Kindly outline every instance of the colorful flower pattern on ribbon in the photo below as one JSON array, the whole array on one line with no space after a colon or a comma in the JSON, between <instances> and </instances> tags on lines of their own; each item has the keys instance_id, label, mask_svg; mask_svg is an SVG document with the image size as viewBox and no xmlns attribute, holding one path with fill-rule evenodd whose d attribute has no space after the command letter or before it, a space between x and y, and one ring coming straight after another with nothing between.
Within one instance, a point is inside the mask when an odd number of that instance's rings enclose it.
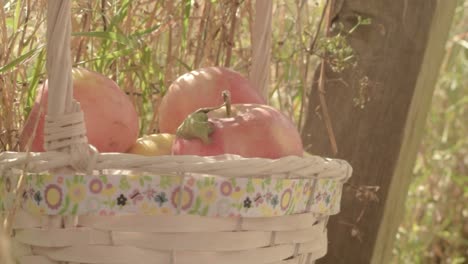
<instances>
[{"instance_id":1,"label":"colorful flower pattern on ribbon","mask_svg":"<svg viewBox=\"0 0 468 264\"><path fill-rule=\"evenodd\" d=\"M22 196L22 207L32 213L54 215L81 215L85 214L106 215L133 214L155 215L170 214L188 214L206 216L223 216L264 217L286 215L307 212L330 215L338 213L340 204L342 184L332 179L283 179L261 178L229 178L201 175L158 175L152 176L145 174L98 175L30 174L27 177L27 187ZM0 211L9 209L14 198L10 195L17 178L5 174L0 176Z\"/></svg>"}]
</instances>

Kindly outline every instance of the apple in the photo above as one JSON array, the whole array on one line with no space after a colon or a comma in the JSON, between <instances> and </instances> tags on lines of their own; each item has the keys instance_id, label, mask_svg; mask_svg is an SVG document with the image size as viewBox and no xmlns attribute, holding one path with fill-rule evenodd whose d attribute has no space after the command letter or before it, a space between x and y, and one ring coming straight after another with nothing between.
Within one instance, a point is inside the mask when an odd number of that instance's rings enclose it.
<instances>
[{"instance_id":1,"label":"apple","mask_svg":"<svg viewBox=\"0 0 468 264\"><path fill-rule=\"evenodd\" d=\"M245 77L238 73L227 68L219 67L208 67L195 70L178 77L169 87L161 102L159 109L159 132L174 134L179 126L189 114L200 108L217 106L223 103L222 99L220 95L223 90L228 90L231 94L231 102L237 104L248 103L265 104L265 101L259 93Z\"/></svg>"},{"instance_id":2,"label":"apple","mask_svg":"<svg viewBox=\"0 0 468 264\"><path fill-rule=\"evenodd\" d=\"M118 86L114 81L96 72L80 68L75 68L72 70L73 84L73 96L80 104L84 114L85 124L87 132L88 142L93 145L101 152L126 152L135 142L138 136L139 129L137 113L132 103L128 97ZM44 152L44 136L43 132L44 126L45 113L47 110L48 89L47 80L39 91L38 89L38 95L20 136L20 148L24 151L29 139L32 137L35 124L38 120L38 127L32 142L31 151L36 152ZM43 113L39 116L41 106Z\"/></svg>"},{"instance_id":3,"label":"apple","mask_svg":"<svg viewBox=\"0 0 468 264\"><path fill-rule=\"evenodd\" d=\"M173 155L188 155L211 156L219 155L227 153L232 154L236 154L245 157L257 157L274 159L292 155L303 157L303 147L300 135L292 121L278 110L270 106L257 104L236 104L230 105L228 99L222 108L217 109L213 108L203 108L196 111L189 116L178 129L172 150Z\"/></svg>"},{"instance_id":4,"label":"apple","mask_svg":"<svg viewBox=\"0 0 468 264\"><path fill-rule=\"evenodd\" d=\"M150 156L171 155L172 151L172 147L175 137L175 135L164 133L160 133L162 134L157 134L145 135L142 137L138 138L134 145L129 149L128 153Z\"/></svg>"}]
</instances>

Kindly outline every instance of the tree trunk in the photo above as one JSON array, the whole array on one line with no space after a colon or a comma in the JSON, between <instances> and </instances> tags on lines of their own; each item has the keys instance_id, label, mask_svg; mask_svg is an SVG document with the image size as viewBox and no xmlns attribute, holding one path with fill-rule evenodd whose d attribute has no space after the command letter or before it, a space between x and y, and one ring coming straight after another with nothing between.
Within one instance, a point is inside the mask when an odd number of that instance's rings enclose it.
<instances>
[{"instance_id":1,"label":"tree trunk","mask_svg":"<svg viewBox=\"0 0 468 264\"><path fill-rule=\"evenodd\" d=\"M343 0L333 2L333 23L342 23L348 30L357 24L357 15L372 19L371 25L361 26L347 39L358 57L358 66L338 74L326 69L326 99L338 147L338 154L333 156L323 121L317 109L319 104L317 86L313 87L309 99L310 105L302 134L306 149L313 154L344 159L353 166L353 176L345 187L342 202L342 211L339 215L331 217L328 227L329 233L329 253L320 263L346 264L359 263L369 263L384 264L389 262L395 234L404 211L406 194L409 186L412 168L432 96L434 86L455 7L456 0L395 0L391 1L377 0ZM372 186L380 188L376 193Z\"/></svg>"}]
</instances>

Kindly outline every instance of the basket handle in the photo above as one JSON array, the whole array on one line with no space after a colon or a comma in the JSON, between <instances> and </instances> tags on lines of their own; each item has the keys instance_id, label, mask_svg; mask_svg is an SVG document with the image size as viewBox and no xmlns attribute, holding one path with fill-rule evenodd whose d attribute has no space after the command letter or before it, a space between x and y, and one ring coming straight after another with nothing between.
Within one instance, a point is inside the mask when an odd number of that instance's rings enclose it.
<instances>
[{"instance_id":1,"label":"basket handle","mask_svg":"<svg viewBox=\"0 0 468 264\"><path fill-rule=\"evenodd\" d=\"M255 16L253 28L252 49L252 67L250 73L250 80L254 86L260 91L264 99L268 101L268 90L270 57L271 49L272 21L272 11L273 1L269 0L257 0L255 4Z\"/></svg>"},{"instance_id":2,"label":"basket handle","mask_svg":"<svg viewBox=\"0 0 468 264\"><path fill-rule=\"evenodd\" d=\"M71 26L70 17L70 0L61 1L57 0L48 1L47 18L47 57L46 64L48 76L48 87L49 91L48 98L48 115L51 117L57 117L66 113L70 113L73 99L72 95L73 91L72 80L72 67L70 49L69 43L70 43Z\"/></svg>"},{"instance_id":3,"label":"basket handle","mask_svg":"<svg viewBox=\"0 0 468 264\"><path fill-rule=\"evenodd\" d=\"M48 105L47 114L45 119L44 138L44 146L47 151L60 151L70 153L71 155L70 165L77 170L83 170L90 171L92 162L96 158L97 150L92 146L88 145L83 113L78 102L73 99L73 88L72 67L70 47L71 31L71 0L48 0L47 17L47 60L46 64L48 77Z\"/></svg>"}]
</instances>

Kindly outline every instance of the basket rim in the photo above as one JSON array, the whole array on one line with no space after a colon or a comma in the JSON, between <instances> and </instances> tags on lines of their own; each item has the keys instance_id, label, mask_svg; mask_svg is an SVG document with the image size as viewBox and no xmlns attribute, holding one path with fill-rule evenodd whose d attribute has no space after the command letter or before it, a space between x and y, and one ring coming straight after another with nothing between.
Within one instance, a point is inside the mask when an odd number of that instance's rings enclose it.
<instances>
[{"instance_id":1,"label":"basket rim","mask_svg":"<svg viewBox=\"0 0 468 264\"><path fill-rule=\"evenodd\" d=\"M258 158L247 158L231 154L226 154L215 156L175 155L153 156L147 156L125 153L97 153L92 168L88 173L94 171L133 171L153 173L173 173L177 174L192 173L219 175L226 177L259 176L275 176L289 178L330 178L344 183L352 176L352 166L344 160L313 155L308 155L303 157L295 156L288 156L276 159ZM8 151L0 153L0 171L11 169L25 170L30 173L38 173L68 167L72 158L70 154L61 152L14 152Z\"/></svg>"}]
</instances>

